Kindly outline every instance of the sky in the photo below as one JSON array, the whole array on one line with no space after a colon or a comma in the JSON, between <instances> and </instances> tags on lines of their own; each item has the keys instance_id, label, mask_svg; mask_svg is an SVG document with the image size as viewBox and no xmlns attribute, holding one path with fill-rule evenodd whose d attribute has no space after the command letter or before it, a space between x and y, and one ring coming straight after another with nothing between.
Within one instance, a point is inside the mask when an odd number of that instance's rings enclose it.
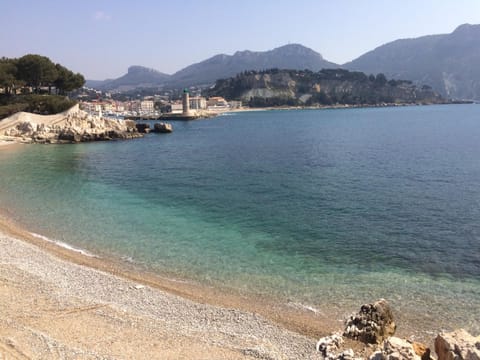
<instances>
[{"instance_id":1,"label":"sky","mask_svg":"<svg viewBox=\"0 0 480 360\"><path fill-rule=\"evenodd\" d=\"M320 53L326 60L341 64L350 61L383 44L397 39L449 33L463 23L480 24L480 0L222 0L128 0L0 0L0 57L16 58L28 54L44 55L91 80L121 77L131 65L142 65L168 74L221 53L231 55L241 50L265 51L291 43L299 43Z\"/></svg>"}]
</instances>

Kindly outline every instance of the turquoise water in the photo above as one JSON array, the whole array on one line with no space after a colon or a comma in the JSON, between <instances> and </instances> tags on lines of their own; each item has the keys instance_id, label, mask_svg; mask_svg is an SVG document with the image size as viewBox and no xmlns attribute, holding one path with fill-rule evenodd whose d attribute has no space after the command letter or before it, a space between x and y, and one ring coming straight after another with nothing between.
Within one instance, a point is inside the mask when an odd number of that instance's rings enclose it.
<instances>
[{"instance_id":1,"label":"turquoise water","mask_svg":"<svg viewBox=\"0 0 480 360\"><path fill-rule=\"evenodd\" d=\"M129 141L58 146L28 145L14 151L0 151L0 204L31 231L97 254L121 258L155 271L201 282L310 306L326 312L326 308L355 309L362 303L384 297L392 301L399 312L408 313L427 327L461 326L478 333L480 311L480 105L364 109L277 111L237 113L207 120L174 123L174 133L169 135L150 134L143 139Z\"/></svg>"}]
</instances>

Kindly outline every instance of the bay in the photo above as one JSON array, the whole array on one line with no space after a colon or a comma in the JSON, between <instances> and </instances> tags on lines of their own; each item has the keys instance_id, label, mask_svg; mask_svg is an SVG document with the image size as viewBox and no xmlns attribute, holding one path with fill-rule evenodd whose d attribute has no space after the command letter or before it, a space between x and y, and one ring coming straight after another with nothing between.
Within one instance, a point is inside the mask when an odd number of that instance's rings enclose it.
<instances>
[{"instance_id":1,"label":"bay","mask_svg":"<svg viewBox=\"0 0 480 360\"><path fill-rule=\"evenodd\" d=\"M425 324L432 327L450 323L478 332L480 312L480 106L476 105L437 106L355 109L266 111L232 113L206 120L174 123L174 133L169 135L148 134L145 138L128 141L71 145L26 145L14 151L0 151L0 204L31 231L101 255L125 259L148 269L211 285L308 305L320 309L331 305L343 310L382 297L392 300L399 311L414 315L436 312L441 319L424 319Z\"/></svg>"}]
</instances>

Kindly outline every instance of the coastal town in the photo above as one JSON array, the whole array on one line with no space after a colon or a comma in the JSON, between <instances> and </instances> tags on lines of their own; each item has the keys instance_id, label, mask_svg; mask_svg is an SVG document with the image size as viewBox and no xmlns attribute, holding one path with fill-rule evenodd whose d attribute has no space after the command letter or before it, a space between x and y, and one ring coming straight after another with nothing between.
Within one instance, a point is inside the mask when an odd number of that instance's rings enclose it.
<instances>
[{"instance_id":1,"label":"coastal town","mask_svg":"<svg viewBox=\"0 0 480 360\"><path fill-rule=\"evenodd\" d=\"M221 113L242 108L242 101L227 101L222 97L218 96L206 98L206 97L199 95L190 96L190 90L184 89L181 99L173 99L169 93L146 96L139 99L121 101L114 99L110 93L103 93L97 90L84 88L84 93L78 95L79 103L81 109L91 114L117 118L154 119L172 115L177 116L186 115L196 117L207 117L214 116ZM97 93L98 99L87 99L86 91Z\"/></svg>"}]
</instances>

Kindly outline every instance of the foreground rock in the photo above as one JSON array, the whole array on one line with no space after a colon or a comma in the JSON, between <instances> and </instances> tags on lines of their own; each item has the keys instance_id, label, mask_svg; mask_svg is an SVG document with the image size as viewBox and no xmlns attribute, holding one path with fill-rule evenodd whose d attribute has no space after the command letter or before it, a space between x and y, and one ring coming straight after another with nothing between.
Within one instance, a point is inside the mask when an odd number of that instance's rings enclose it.
<instances>
[{"instance_id":1,"label":"foreground rock","mask_svg":"<svg viewBox=\"0 0 480 360\"><path fill-rule=\"evenodd\" d=\"M322 338L317 342L316 349L320 354L320 359L329 360L351 360L358 359L381 360L432 360L431 350L426 345L409 340L393 337L396 327L390 306L386 300L382 299L371 304L362 305L359 313L349 317L346 322L346 327L342 335L336 333ZM473 336L463 329L459 329L452 332L438 334L435 340L435 350L438 360L480 360L480 336Z\"/></svg>"},{"instance_id":2,"label":"foreground rock","mask_svg":"<svg viewBox=\"0 0 480 360\"><path fill-rule=\"evenodd\" d=\"M6 119L0 121L0 135L7 139L21 142L40 143L69 143L112 140L117 139L130 139L144 136L138 132L134 121L128 120L124 120L110 119L91 115L79 109L77 104L76 106L60 114L44 116L40 115L25 113L18 113Z\"/></svg>"},{"instance_id":3,"label":"foreground rock","mask_svg":"<svg viewBox=\"0 0 480 360\"><path fill-rule=\"evenodd\" d=\"M371 356L369 360L424 360L416 352L411 342L395 337L390 337L384 341L382 350L378 351Z\"/></svg>"},{"instance_id":4,"label":"foreground rock","mask_svg":"<svg viewBox=\"0 0 480 360\"><path fill-rule=\"evenodd\" d=\"M461 329L448 333L442 333L437 336L435 340L435 351L437 354L439 360L480 360L480 336L474 337L466 331Z\"/></svg>"},{"instance_id":5,"label":"foreground rock","mask_svg":"<svg viewBox=\"0 0 480 360\"><path fill-rule=\"evenodd\" d=\"M385 339L395 333L396 327L390 307L388 303L385 299L380 299L374 303L362 305L359 313L351 316L346 322L346 327L344 332L344 336L366 343L379 344Z\"/></svg>"}]
</instances>

